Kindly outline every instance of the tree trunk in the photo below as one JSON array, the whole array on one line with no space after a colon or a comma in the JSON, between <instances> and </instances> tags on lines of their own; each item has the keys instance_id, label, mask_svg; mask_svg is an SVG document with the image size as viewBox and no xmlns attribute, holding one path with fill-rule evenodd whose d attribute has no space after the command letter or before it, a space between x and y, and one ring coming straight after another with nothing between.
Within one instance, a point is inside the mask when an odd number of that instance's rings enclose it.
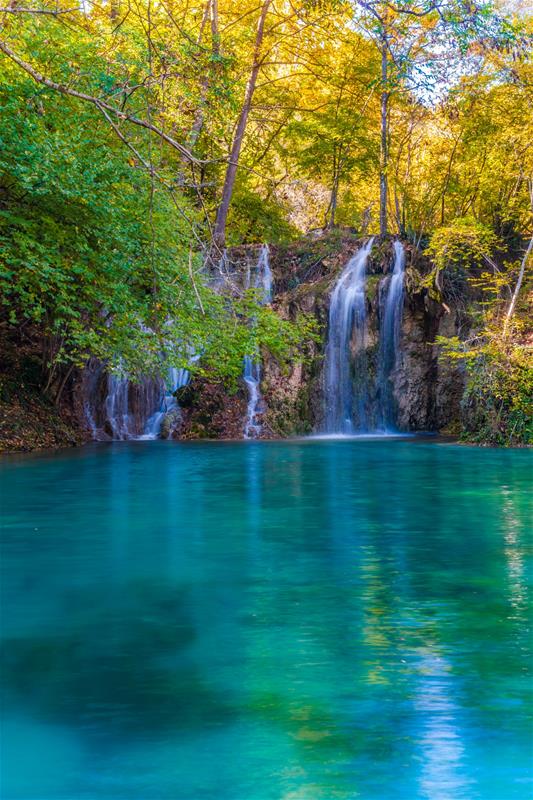
<instances>
[{"instance_id":1,"label":"tree trunk","mask_svg":"<svg viewBox=\"0 0 533 800\"><path fill-rule=\"evenodd\" d=\"M188 136L188 149L192 152L194 149L204 125L205 108L206 104L209 85L209 69L206 69L200 84L201 88L199 104L196 110L193 124ZM211 20L212 46L212 53L218 56L219 50L218 21L216 7L216 0L212 4L211 0L207 0L198 38L198 45L201 45L203 36L204 29L208 20Z\"/></svg>"},{"instance_id":2,"label":"tree trunk","mask_svg":"<svg viewBox=\"0 0 533 800\"><path fill-rule=\"evenodd\" d=\"M509 308L504 321L503 331L504 337L507 333L508 327L514 312L515 307L523 280L527 264L533 249L533 237L532 237L526 250L521 265L517 281L511 300ZM533 196L533 189L532 191L532 198Z\"/></svg>"},{"instance_id":3,"label":"tree trunk","mask_svg":"<svg viewBox=\"0 0 533 800\"><path fill-rule=\"evenodd\" d=\"M74 365L70 365L70 366L65 372L60 382L55 395L54 400L54 404L56 407L59 406L60 401L67 382L70 378L73 373L75 368Z\"/></svg>"},{"instance_id":4,"label":"tree trunk","mask_svg":"<svg viewBox=\"0 0 533 800\"><path fill-rule=\"evenodd\" d=\"M235 133L225 176L221 201L217 211L213 234L214 244L219 248L223 248L225 244L227 218L233 192L239 159L253 97L261 64L261 51L264 35L265 20L272 0L265 0L262 6L258 24L254 50L253 63Z\"/></svg>"},{"instance_id":5,"label":"tree trunk","mask_svg":"<svg viewBox=\"0 0 533 800\"><path fill-rule=\"evenodd\" d=\"M220 50L219 18L218 15L218 0L211 0L210 15L211 25L212 45L214 53L219 54Z\"/></svg>"},{"instance_id":6,"label":"tree trunk","mask_svg":"<svg viewBox=\"0 0 533 800\"><path fill-rule=\"evenodd\" d=\"M388 183L387 179L388 157L388 102L389 98L388 85L388 49L385 28L383 28L382 38L381 59L381 131L380 154L380 234L383 235L387 234L387 205Z\"/></svg>"},{"instance_id":7,"label":"tree trunk","mask_svg":"<svg viewBox=\"0 0 533 800\"><path fill-rule=\"evenodd\" d=\"M335 226L335 220L337 204L338 190L338 176L335 177L335 182L333 186L331 194L330 209L330 213L328 226L332 230Z\"/></svg>"},{"instance_id":8,"label":"tree trunk","mask_svg":"<svg viewBox=\"0 0 533 800\"><path fill-rule=\"evenodd\" d=\"M326 227L329 229L333 229L335 225L335 220L337 204L339 180L339 166L336 149L334 151L333 156L332 185L330 198L330 202L326 217Z\"/></svg>"}]
</instances>

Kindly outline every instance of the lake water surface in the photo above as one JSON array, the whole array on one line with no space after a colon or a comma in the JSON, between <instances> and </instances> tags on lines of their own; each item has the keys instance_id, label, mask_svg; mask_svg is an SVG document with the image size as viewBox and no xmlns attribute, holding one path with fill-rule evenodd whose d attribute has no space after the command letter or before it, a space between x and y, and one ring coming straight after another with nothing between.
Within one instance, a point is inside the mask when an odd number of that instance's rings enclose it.
<instances>
[{"instance_id":1,"label":"lake water surface","mask_svg":"<svg viewBox=\"0 0 533 800\"><path fill-rule=\"evenodd\" d=\"M3 709L0 798L7 800L397 800L530 800L533 792L531 640L531 452L516 450L480 449L413 439L234 443L119 443L30 458L6 458L0 465L2 527L1 580Z\"/></svg>"}]
</instances>

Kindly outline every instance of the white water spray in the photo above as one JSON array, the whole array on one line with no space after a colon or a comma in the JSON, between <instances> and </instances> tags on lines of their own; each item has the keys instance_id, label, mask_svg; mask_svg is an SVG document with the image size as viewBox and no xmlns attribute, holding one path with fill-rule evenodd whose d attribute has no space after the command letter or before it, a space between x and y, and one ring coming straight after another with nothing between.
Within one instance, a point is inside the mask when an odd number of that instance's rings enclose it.
<instances>
[{"instance_id":1,"label":"white water spray","mask_svg":"<svg viewBox=\"0 0 533 800\"><path fill-rule=\"evenodd\" d=\"M379 427L385 431L394 431L396 426L396 417L391 376L398 363L400 352L400 343L404 296L405 253L403 245L398 241L394 241L394 265L385 300L380 336L379 360L378 369L379 410Z\"/></svg>"},{"instance_id":2,"label":"white water spray","mask_svg":"<svg viewBox=\"0 0 533 800\"><path fill-rule=\"evenodd\" d=\"M264 404L260 389L261 375L261 366L258 354L244 357L244 366L243 377L248 390L248 399L247 412L244 429L244 439L257 438L261 432L261 424L259 419L264 409ZM270 266L268 245L262 245L257 263L252 269L248 268L245 285L245 289L251 288L259 290L259 301L263 306L271 301L273 277Z\"/></svg>"},{"instance_id":3,"label":"white water spray","mask_svg":"<svg viewBox=\"0 0 533 800\"><path fill-rule=\"evenodd\" d=\"M325 433L334 434L352 434L357 431L367 431L368 380L365 355L366 311L365 291L366 277L366 266L374 239L372 238L348 262L340 276L332 295L329 313L329 322L325 370ZM356 355L356 370L352 371L352 337L354 338L353 348Z\"/></svg>"},{"instance_id":4,"label":"white water spray","mask_svg":"<svg viewBox=\"0 0 533 800\"><path fill-rule=\"evenodd\" d=\"M164 390L159 409L148 419L141 439L148 440L156 439L161 437L162 428L165 417L169 414L179 412L179 406L175 394L178 390L188 384L190 377L190 372L186 369L170 368L168 372Z\"/></svg>"}]
</instances>

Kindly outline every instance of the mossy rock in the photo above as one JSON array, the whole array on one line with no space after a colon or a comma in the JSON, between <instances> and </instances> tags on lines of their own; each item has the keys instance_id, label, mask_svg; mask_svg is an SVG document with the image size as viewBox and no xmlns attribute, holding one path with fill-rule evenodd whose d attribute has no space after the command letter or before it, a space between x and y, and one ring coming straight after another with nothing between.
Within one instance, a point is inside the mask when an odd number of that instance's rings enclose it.
<instances>
[{"instance_id":1,"label":"mossy rock","mask_svg":"<svg viewBox=\"0 0 533 800\"><path fill-rule=\"evenodd\" d=\"M174 395L180 407L184 408L188 408L192 407L197 400L197 392L191 384L187 384L176 391Z\"/></svg>"}]
</instances>

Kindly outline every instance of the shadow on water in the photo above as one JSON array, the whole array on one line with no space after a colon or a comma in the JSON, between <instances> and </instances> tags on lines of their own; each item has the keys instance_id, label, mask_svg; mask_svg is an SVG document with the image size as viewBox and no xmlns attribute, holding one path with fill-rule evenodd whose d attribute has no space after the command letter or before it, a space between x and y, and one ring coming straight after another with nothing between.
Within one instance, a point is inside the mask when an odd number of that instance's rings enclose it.
<instances>
[{"instance_id":1,"label":"shadow on water","mask_svg":"<svg viewBox=\"0 0 533 800\"><path fill-rule=\"evenodd\" d=\"M58 630L3 641L1 670L6 689L24 706L51 722L75 725L80 723L90 736L99 730L106 737L128 737L172 729L183 731L206 726L230 718L233 713L223 697L202 679L187 653L195 637L195 629L187 609L188 599L186 589L145 582L133 582L122 586L120 592L95 597L93 590L67 593L64 612L69 622Z\"/></svg>"},{"instance_id":2,"label":"shadow on water","mask_svg":"<svg viewBox=\"0 0 533 800\"><path fill-rule=\"evenodd\" d=\"M419 438L401 439L235 443L122 443L1 466L3 516L1 576L4 706L12 755L2 780L2 800L289 800L529 800L531 789L531 605L530 454L523 451L480 450Z\"/></svg>"}]
</instances>

